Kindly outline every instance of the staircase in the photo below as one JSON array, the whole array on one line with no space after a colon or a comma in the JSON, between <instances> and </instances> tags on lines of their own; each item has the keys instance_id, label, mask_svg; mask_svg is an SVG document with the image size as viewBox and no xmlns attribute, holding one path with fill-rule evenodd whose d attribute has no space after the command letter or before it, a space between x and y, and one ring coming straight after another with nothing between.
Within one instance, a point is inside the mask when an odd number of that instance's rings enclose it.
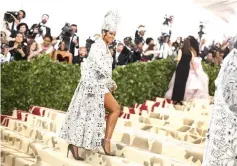
<instances>
[{"instance_id":1,"label":"staircase","mask_svg":"<svg viewBox=\"0 0 237 166\"><path fill-rule=\"evenodd\" d=\"M112 151L116 152L116 157L112 157L104 155L103 151L95 152L80 149L80 154L86 161L75 161L72 156L66 157L67 149L67 144L64 140L57 137L65 117L65 112L48 108L36 106L31 107L28 111L14 110L12 116L1 115L1 166L95 166L182 166L201 165L202 161L210 112L210 108L209 101L196 100L185 104L183 108L174 109L171 101L161 98L156 98L155 101L147 101L143 104L135 104L133 108L124 107L117 124L112 139Z\"/></svg>"}]
</instances>

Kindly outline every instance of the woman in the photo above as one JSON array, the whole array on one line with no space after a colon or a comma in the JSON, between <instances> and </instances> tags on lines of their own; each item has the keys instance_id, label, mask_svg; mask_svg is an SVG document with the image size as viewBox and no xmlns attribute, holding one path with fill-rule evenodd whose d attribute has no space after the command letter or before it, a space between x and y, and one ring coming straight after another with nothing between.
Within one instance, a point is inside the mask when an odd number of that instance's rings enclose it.
<instances>
[{"instance_id":1,"label":"woman","mask_svg":"<svg viewBox=\"0 0 237 166\"><path fill-rule=\"evenodd\" d=\"M147 49L144 53L143 58L142 56L142 61L151 61L157 57L159 55L160 51L158 50L157 49L156 45L154 44L150 44Z\"/></svg>"},{"instance_id":2,"label":"woman","mask_svg":"<svg viewBox=\"0 0 237 166\"><path fill-rule=\"evenodd\" d=\"M207 143L205 152L204 157L203 166L237 166L237 40L233 49L226 57L223 62L221 69L217 78L215 82L216 88L214 99L214 104L210 122L209 127L209 132L207 136Z\"/></svg>"},{"instance_id":3,"label":"woman","mask_svg":"<svg viewBox=\"0 0 237 166\"><path fill-rule=\"evenodd\" d=\"M45 41L41 44L39 44L39 53L42 54L47 54L51 57L52 57L54 49L52 45L53 38L51 36L45 35L43 39Z\"/></svg>"},{"instance_id":4,"label":"woman","mask_svg":"<svg viewBox=\"0 0 237 166\"><path fill-rule=\"evenodd\" d=\"M68 53L68 48L67 48L65 43L63 40L59 45L59 46L58 50L54 52L54 60L58 60L59 62L63 62L65 61L70 64L72 64L72 55L69 51Z\"/></svg>"},{"instance_id":5,"label":"woman","mask_svg":"<svg viewBox=\"0 0 237 166\"><path fill-rule=\"evenodd\" d=\"M213 59L213 63L216 65L221 65L223 60L223 58L221 56L219 51L218 50L214 52Z\"/></svg>"},{"instance_id":6,"label":"woman","mask_svg":"<svg viewBox=\"0 0 237 166\"><path fill-rule=\"evenodd\" d=\"M26 35L29 29L28 30L28 25L25 23L20 23L17 27L17 31L13 31L10 36L8 40L10 41L8 42L14 42L17 34L20 33L23 35L23 40L26 44L27 43L27 39Z\"/></svg>"},{"instance_id":7,"label":"woman","mask_svg":"<svg viewBox=\"0 0 237 166\"><path fill-rule=\"evenodd\" d=\"M36 57L40 54L39 53L38 45L35 40L30 40L28 43L27 50L27 54L26 52L27 56L27 60L29 61L35 58L38 58Z\"/></svg>"},{"instance_id":8,"label":"woman","mask_svg":"<svg viewBox=\"0 0 237 166\"><path fill-rule=\"evenodd\" d=\"M199 49L198 45L198 41L192 36L189 36L189 38L191 46L191 50L193 54L193 56L192 61L193 65L191 65L189 74L186 86L185 94L184 99L185 101L189 101L195 99L202 99L206 100L209 99L209 90L208 86L209 82L207 74L204 71L202 67L202 58L198 56Z\"/></svg>"},{"instance_id":9,"label":"woman","mask_svg":"<svg viewBox=\"0 0 237 166\"><path fill-rule=\"evenodd\" d=\"M191 63L192 57L191 46L190 41L188 38L184 40L184 45L182 49L180 50L179 51L176 60L178 63L175 74L173 76L169 85L169 89L166 94L165 97L173 100L175 105L180 104L178 105L183 105L182 101L184 100L185 91L190 69L190 62L193 66L194 68L194 64L193 62Z\"/></svg>"},{"instance_id":10,"label":"woman","mask_svg":"<svg viewBox=\"0 0 237 166\"><path fill-rule=\"evenodd\" d=\"M14 43L10 43L9 46L10 47L9 50L10 53L12 58L14 58L12 59L18 61L21 60L25 60L27 59L26 52L26 48L23 42L23 34L21 33L17 33Z\"/></svg>"},{"instance_id":11,"label":"woman","mask_svg":"<svg viewBox=\"0 0 237 166\"><path fill-rule=\"evenodd\" d=\"M113 59L110 53L108 46L114 39L116 34L116 30L119 19L117 12L109 11L104 18L104 23L102 27L102 38L97 39L91 47L89 55L85 61L81 66L81 78L78 86L71 101L65 121L65 122L58 137L65 139L69 143L68 147L68 151L70 150L76 160L84 160L78 156L78 147L90 150L98 150L102 144L102 146L106 155L115 156L110 151L110 142L120 111L120 106L112 95L112 93L117 88L116 83L112 79L112 65ZM106 124L105 138L103 139L104 132L105 107L109 112Z\"/></svg>"}]
</instances>

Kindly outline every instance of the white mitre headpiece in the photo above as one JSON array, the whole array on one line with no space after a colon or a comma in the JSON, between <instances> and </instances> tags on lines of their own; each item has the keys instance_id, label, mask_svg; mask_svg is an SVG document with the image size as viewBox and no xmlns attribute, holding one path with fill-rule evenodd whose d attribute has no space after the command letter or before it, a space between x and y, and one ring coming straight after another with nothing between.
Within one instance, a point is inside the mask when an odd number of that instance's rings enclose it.
<instances>
[{"instance_id":1,"label":"white mitre headpiece","mask_svg":"<svg viewBox=\"0 0 237 166\"><path fill-rule=\"evenodd\" d=\"M102 30L106 30L110 31L115 32L117 31L118 23L119 25L120 18L119 14L117 10L111 10L107 12L104 18L104 20L102 26Z\"/></svg>"}]
</instances>

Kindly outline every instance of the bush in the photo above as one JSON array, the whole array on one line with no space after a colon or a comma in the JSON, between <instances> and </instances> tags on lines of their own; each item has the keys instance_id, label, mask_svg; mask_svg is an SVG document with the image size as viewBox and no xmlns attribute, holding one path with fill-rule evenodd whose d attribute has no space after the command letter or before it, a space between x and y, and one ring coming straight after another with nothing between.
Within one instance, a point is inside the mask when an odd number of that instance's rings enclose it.
<instances>
[{"instance_id":1,"label":"bush","mask_svg":"<svg viewBox=\"0 0 237 166\"><path fill-rule=\"evenodd\" d=\"M7 64L3 64L1 67L1 104L2 114L11 114L13 109L21 109L26 110L32 105L36 105L63 110L67 110L69 104L80 77L80 69L78 65L71 65L63 63L53 62L47 58L42 58L31 62L23 61L14 62ZM163 97L168 87L169 82L175 69L175 62L171 59L164 60L156 61L145 63L136 63L123 67L116 68L113 72L113 77L119 87L114 94L115 97L122 106L130 106L135 103L141 103L148 99L153 99L158 96ZM215 87L214 82L220 68L215 66L204 65L204 69L209 76L210 82L210 94L213 95Z\"/></svg>"}]
</instances>

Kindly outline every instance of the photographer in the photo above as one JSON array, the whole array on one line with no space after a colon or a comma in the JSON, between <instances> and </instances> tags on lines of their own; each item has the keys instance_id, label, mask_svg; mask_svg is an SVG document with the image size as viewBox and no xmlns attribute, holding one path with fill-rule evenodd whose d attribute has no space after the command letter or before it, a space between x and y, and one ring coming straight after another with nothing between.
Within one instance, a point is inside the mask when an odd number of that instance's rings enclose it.
<instances>
[{"instance_id":1,"label":"photographer","mask_svg":"<svg viewBox=\"0 0 237 166\"><path fill-rule=\"evenodd\" d=\"M9 47L9 51L11 54L11 58L12 56L13 60L17 61L21 60L25 60L27 59L26 54L26 47L23 43L23 34L18 32L15 39L14 43L10 43L9 45L10 49Z\"/></svg>"},{"instance_id":2,"label":"photographer","mask_svg":"<svg viewBox=\"0 0 237 166\"><path fill-rule=\"evenodd\" d=\"M72 63L75 64L79 64L79 65L83 62L84 58L87 58L88 54L86 47L80 47L78 50L78 55L73 57L73 59Z\"/></svg>"},{"instance_id":3,"label":"photographer","mask_svg":"<svg viewBox=\"0 0 237 166\"><path fill-rule=\"evenodd\" d=\"M162 36L162 40L159 41L159 47L158 47L160 51L160 55L159 55L158 59L165 59L169 56L172 55L172 50L170 46L169 40L169 36L168 34L164 34L164 36Z\"/></svg>"},{"instance_id":4,"label":"photographer","mask_svg":"<svg viewBox=\"0 0 237 166\"><path fill-rule=\"evenodd\" d=\"M48 18L49 20L49 15L47 14L43 14L41 20L41 22L37 24L33 24L30 30L30 33L32 37L31 39L35 39L38 43L40 43L44 40L41 40L45 37L44 36L48 35L46 36L51 36L51 29L47 26Z\"/></svg>"},{"instance_id":5,"label":"photographer","mask_svg":"<svg viewBox=\"0 0 237 166\"><path fill-rule=\"evenodd\" d=\"M77 48L78 50L79 46L79 37L76 35L77 31L77 25L76 24L72 24L71 27L72 32L72 36L70 38L70 48L69 46L70 50L69 51L73 56L74 57L75 52L75 48Z\"/></svg>"},{"instance_id":6,"label":"photographer","mask_svg":"<svg viewBox=\"0 0 237 166\"><path fill-rule=\"evenodd\" d=\"M11 32L17 31L16 30L18 25L23 22L23 20L26 16L26 14L24 10L21 10L19 11L17 16L13 14L12 13L14 12L8 12L11 13L11 16L14 20L14 22L12 24Z\"/></svg>"},{"instance_id":7,"label":"photographer","mask_svg":"<svg viewBox=\"0 0 237 166\"><path fill-rule=\"evenodd\" d=\"M27 35L26 37L28 30L28 25L25 23L20 23L17 27L17 31L12 32L8 40L10 42L14 42L16 37L18 33L21 33L23 36L23 42L27 43Z\"/></svg>"},{"instance_id":8,"label":"photographer","mask_svg":"<svg viewBox=\"0 0 237 166\"><path fill-rule=\"evenodd\" d=\"M163 35L168 34L169 40L171 39L172 29L173 19L174 17L173 16L167 17L167 16L166 14L164 19L166 20L163 22L161 33L161 36L165 36Z\"/></svg>"},{"instance_id":9,"label":"photographer","mask_svg":"<svg viewBox=\"0 0 237 166\"><path fill-rule=\"evenodd\" d=\"M0 61L1 64L6 62L10 62L11 55L9 51L9 46L6 44L2 44L1 46Z\"/></svg>"},{"instance_id":10,"label":"photographer","mask_svg":"<svg viewBox=\"0 0 237 166\"><path fill-rule=\"evenodd\" d=\"M136 31L135 34L135 38L134 42L137 43L135 42L142 41L144 43L145 43L144 39L145 31L146 33L145 28L145 26L144 25L140 25Z\"/></svg>"},{"instance_id":11,"label":"photographer","mask_svg":"<svg viewBox=\"0 0 237 166\"><path fill-rule=\"evenodd\" d=\"M130 37L126 37L125 39L124 37L124 42L125 46L124 46L122 51L120 53L118 57L118 60L117 65L127 65L129 63L133 53L134 49L133 43L132 42L132 38Z\"/></svg>"}]
</instances>

